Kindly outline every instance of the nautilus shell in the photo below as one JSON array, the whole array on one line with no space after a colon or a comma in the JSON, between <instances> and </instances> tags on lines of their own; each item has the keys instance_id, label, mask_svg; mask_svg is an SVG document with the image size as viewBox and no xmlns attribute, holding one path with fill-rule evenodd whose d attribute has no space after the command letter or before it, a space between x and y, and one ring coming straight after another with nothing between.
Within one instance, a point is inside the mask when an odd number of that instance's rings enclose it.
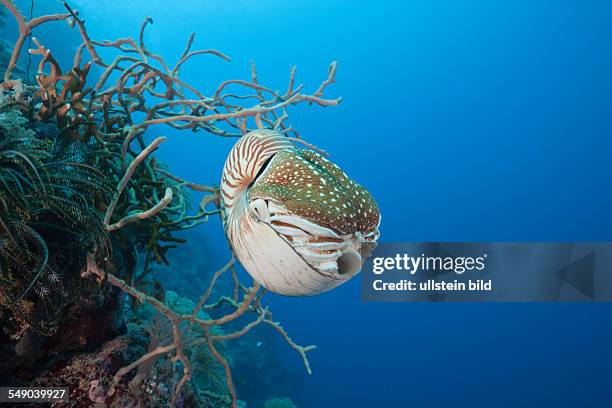
<instances>
[{"instance_id":1,"label":"nautilus shell","mask_svg":"<svg viewBox=\"0 0 612 408\"><path fill-rule=\"evenodd\" d=\"M269 290L282 295L314 295L334 288L357 274L374 247L379 236L380 212L370 193L346 175L340 168L312 150L296 148L290 140L275 131L261 129L250 132L239 139L230 152L224 166L221 183L221 198L226 236L239 261L253 278Z\"/></svg>"}]
</instances>

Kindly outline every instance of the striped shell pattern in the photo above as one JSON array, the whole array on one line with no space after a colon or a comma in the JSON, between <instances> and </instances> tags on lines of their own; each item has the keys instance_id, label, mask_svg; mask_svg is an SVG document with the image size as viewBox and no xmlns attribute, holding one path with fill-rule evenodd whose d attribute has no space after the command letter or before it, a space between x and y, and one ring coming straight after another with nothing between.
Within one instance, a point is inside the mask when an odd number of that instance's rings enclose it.
<instances>
[{"instance_id":1,"label":"striped shell pattern","mask_svg":"<svg viewBox=\"0 0 612 408\"><path fill-rule=\"evenodd\" d=\"M370 193L348 177L340 168L312 150L298 149L285 137L275 131L260 129L245 134L232 148L225 163L221 183L221 198L225 231L229 242L237 257L250 275L269 290L279 294L296 296L313 295L332 289L356 275L375 246L379 236L380 212Z\"/></svg>"}]
</instances>

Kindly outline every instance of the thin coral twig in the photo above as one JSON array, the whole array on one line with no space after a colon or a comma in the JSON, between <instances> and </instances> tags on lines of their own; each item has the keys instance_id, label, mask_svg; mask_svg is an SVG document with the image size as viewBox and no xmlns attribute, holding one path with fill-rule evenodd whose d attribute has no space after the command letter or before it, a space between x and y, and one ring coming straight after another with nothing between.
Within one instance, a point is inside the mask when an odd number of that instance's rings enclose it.
<instances>
[{"instance_id":1,"label":"thin coral twig","mask_svg":"<svg viewBox=\"0 0 612 408\"><path fill-rule=\"evenodd\" d=\"M112 200L107 209L104 219L104 225L108 227L118 201L121 194L127 185L133 174L136 169L140 164L144 160L167 139L164 137L158 137L147 147L131 162L126 171L117 188Z\"/></svg>"},{"instance_id":2,"label":"thin coral twig","mask_svg":"<svg viewBox=\"0 0 612 408\"><path fill-rule=\"evenodd\" d=\"M331 155L326 151L324 150L319 148L313 144L309 143L304 140L300 138L292 137L288 137L286 138L294 142L299 143L317 152L326 157L328 157Z\"/></svg>"},{"instance_id":3,"label":"thin coral twig","mask_svg":"<svg viewBox=\"0 0 612 408\"><path fill-rule=\"evenodd\" d=\"M232 255L231 259L221 268L214 273L207 290L204 293L200 298L197 304L194 308L192 312L194 316L199 312L206 302L210 296L212 292L214 286L218 278L234 264L235 260L234 256Z\"/></svg>"},{"instance_id":4,"label":"thin coral twig","mask_svg":"<svg viewBox=\"0 0 612 408\"><path fill-rule=\"evenodd\" d=\"M328 74L328 78L323 82L314 94L314 96L318 97L322 96L324 91L327 86L335 82L335 76L337 69L338 65L338 61L333 61L330 65Z\"/></svg>"},{"instance_id":5,"label":"thin coral twig","mask_svg":"<svg viewBox=\"0 0 612 408\"><path fill-rule=\"evenodd\" d=\"M70 7L67 2L63 2L64 7L67 9L75 24L76 24L83 39L85 46L89 52L95 63L104 67L106 64L102 60L97 53L85 28L85 22L78 17L78 12Z\"/></svg>"},{"instance_id":6,"label":"thin coral twig","mask_svg":"<svg viewBox=\"0 0 612 408\"><path fill-rule=\"evenodd\" d=\"M224 369L226 378L226 384L231 397L231 408L237 408L237 397L234 386L232 378L232 373L228 363L221 355L217 350L214 345L214 340L210 333L209 328L205 328L205 333L208 344L209 349L218 363L222 365Z\"/></svg>"},{"instance_id":7,"label":"thin coral twig","mask_svg":"<svg viewBox=\"0 0 612 408\"><path fill-rule=\"evenodd\" d=\"M119 229L131 223L135 222L139 220L143 220L154 216L168 206L171 202L173 198L173 191L170 187L166 188L164 197L156 204L148 210L140 211L129 215L123 218L119 221L113 224L107 226L107 231L114 231Z\"/></svg>"},{"instance_id":8,"label":"thin coral twig","mask_svg":"<svg viewBox=\"0 0 612 408\"><path fill-rule=\"evenodd\" d=\"M305 346L301 346L294 343L287 333L278 322L274 322L268 319L264 319L264 322L268 324L274 328L278 332L279 332L288 344L302 356L303 362L308 374L312 374L311 368L306 353L315 349L316 349L316 345Z\"/></svg>"},{"instance_id":9,"label":"thin coral twig","mask_svg":"<svg viewBox=\"0 0 612 408\"><path fill-rule=\"evenodd\" d=\"M195 191L210 193L214 193L218 191L218 188L213 186L207 186L187 181L164 170L160 170L160 173L169 178L177 182L182 185Z\"/></svg>"}]
</instances>

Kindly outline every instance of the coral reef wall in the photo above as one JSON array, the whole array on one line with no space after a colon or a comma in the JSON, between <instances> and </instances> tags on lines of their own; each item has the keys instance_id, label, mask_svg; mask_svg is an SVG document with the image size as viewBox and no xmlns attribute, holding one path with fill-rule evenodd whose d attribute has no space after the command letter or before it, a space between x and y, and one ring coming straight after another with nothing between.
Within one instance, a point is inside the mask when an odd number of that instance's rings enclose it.
<instances>
[{"instance_id":1,"label":"coral reef wall","mask_svg":"<svg viewBox=\"0 0 612 408\"><path fill-rule=\"evenodd\" d=\"M266 326L299 354L310 373L307 355L315 346L302 347L294 342L263 303L264 292L256 282L240 282L233 257L218 271L211 273L199 299L191 300L165 289L155 276L155 268L169 264L167 254L186 242L177 233L205 224L210 217L221 215L217 185L198 185L177 177L153 154L166 139L161 136L147 143L147 129L158 125L237 139L254 128L274 129L291 140L319 150L302 140L288 120L287 107L301 103L326 107L340 104L340 99L325 99L324 92L334 81L337 64L331 63L327 77L313 93L305 93L296 80L296 68L291 69L287 89L282 94L259 83L254 63L246 79L227 79L207 96L179 78L181 66L199 55L230 60L227 55L212 49L193 50L194 33L187 40L180 57L173 65L145 46L145 32L153 19L145 17L136 38L124 37L111 41L92 40L78 11L65 2L58 13L27 19L11 0L0 0L0 18L13 17L19 32L15 44L0 43L0 61L4 80L0 87L0 379L3 384L71 387L71 401L64 406L152 407L157 406L239 406L240 389L248 390L245 381L235 380L234 367L261 364L261 345L242 341L243 336L258 326ZM40 39L32 37L32 29L44 24L69 24L82 41L70 66L62 66ZM35 82L28 83L18 61L28 51L36 67ZM265 401L265 406L294 406L290 400L279 397ZM101 57L100 49L116 53L112 61ZM216 285L222 276L229 276L224 286ZM101 75L91 74L93 65L100 69ZM34 46L24 51L27 40ZM209 176L218 181L218 171Z\"/></svg>"}]
</instances>

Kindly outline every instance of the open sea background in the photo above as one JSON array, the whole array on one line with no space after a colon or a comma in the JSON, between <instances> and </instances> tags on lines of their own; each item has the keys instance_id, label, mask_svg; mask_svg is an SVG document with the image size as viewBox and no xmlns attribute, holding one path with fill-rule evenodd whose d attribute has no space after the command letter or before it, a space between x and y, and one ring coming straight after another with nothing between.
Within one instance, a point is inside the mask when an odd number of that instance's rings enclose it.
<instances>
[{"instance_id":1,"label":"open sea background","mask_svg":"<svg viewBox=\"0 0 612 408\"><path fill-rule=\"evenodd\" d=\"M332 153L331 159L369 189L382 209L381 241L606 241L612 238L612 1L599 0L435 0L387 1L311 0L159 1L74 0L93 39L135 36L145 15L156 21L146 32L147 47L175 62L190 32L197 32L194 48L216 48L232 57L231 64L210 56L197 56L182 69L182 79L208 94L223 80L249 77L249 60L256 61L261 82L275 89L285 89L291 65L298 65L298 80L313 91L325 77L331 60L340 61L336 84L328 88L327 95L345 98L339 108L300 107L290 109L292 122L304 138ZM612 304L403 304L361 303L358 277L332 292L312 298L287 298L270 294L265 295L275 316L298 343L319 346L310 356L313 376L298 376L298 394L289 396L301 407L357 406L584 407L612 406ZM202 184L218 183L224 159L234 140L156 126L148 136L166 135L170 138L157 152L176 174ZM220 223L216 219L189 234L191 250L209 273L226 262L228 254ZM77 32L57 22L34 33L63 61L70 61L80 40ZM280 341L274 352L296 370L302 368L299 356ZM181 279L181 265L174 265L162 275L172 289L191 285ZM34 14L64 11L60 2L38 0ZM9 19L2 38L15 39L14 23ZM248 382L250 372L235 372L234 376ZM30 2L19 0L18 5L27 15Z\"/></svg>"}]
</instances>

